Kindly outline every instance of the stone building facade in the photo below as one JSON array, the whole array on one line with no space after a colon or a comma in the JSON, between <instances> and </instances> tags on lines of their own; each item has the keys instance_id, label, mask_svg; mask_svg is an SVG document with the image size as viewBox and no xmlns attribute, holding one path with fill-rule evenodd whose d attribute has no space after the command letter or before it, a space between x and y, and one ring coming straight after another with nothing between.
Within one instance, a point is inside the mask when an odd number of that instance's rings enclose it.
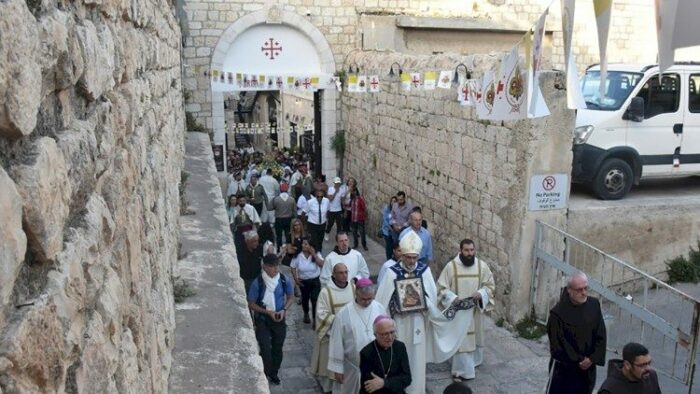
<instances>
[{"instance_id":1,"label":"stone building facade","mask_svg":"<svg viewBox=\"0 0 700 394\"><path fill-rule=\"evenodd\" d=\"M410 54L421 54L425 51L470 54L507 50L517 43L521 35L534 24L548 5L552 4L547 25L551 55L550 64L557 69L564 69L559 2L547 0L469 0L463 1L415 0L311 0L259 1L179 0L183 36L183 84L189 93L185 109L194 115L200 124L210 129L215 126L209 77L204 74L211 71L212 59L227 30L242 17L276 7L283 12L294 14L297 20L307 23L320 33L320 37L314 35L313 39L326 41L332 53L334 71L347 70L346 56L356 49L403 51ZM656 57L655 51L648 49L656 44L652 0L621 0L614 2L608 52L610 62L654 62ZM580 71L590 64L598 62L598 45L592 2L578 1L573 45ZM282 20L278 22L302 29L298 21ZM487 51L476 42L489 42ZM264 16L258 23L266 23Z\"/></svg>"},{"instance_id":2,"label":"stone building facade","mask_svg":"<svg viewBox=\"0 0 700 394\"><path fill-rule=\"evenodd\" d=\"M184 110L181 86L180 48L181 38L174 5L159 0L55 2L7 0L0 4L0 207L0 393L69 393L166 392L174 337L174 313L172 275L178 252L179 186L183 159Z\"/></svg>"},{"instance_id":3,"label":"stone building facade","mask_svg":"<svg viewBox=\"0 0 700 394\"><path fill-rule=\"evenodd\" d=\"M547 73L541 84L552 115L543 118L510 122L492 122L477 119L474 108L460 106L451 90L438 89L430 91L420 90L404 91L397 80L381 84L381 93L369 94L342 93L341 98L343 111L342 122L347 137L346 172L358 179L360 190L368 202L368 231L373 234L379 227L382 208L397 191L404 190L409 201L421 207L433 237L435 264L432 268L436 275L444 264L458 253L460 239L471 238L476 242L479 256L489 262L496 279L497 314L515 321L527 312L534 220L539 219L564 227L566 210L528 211L528 189L531 176L544 173L568 173L571 161L570 134L574 119L573 112L566 108L565 91L561 90L561 74ZM388 67L394 61L419 69L440 68L455 62L474 63L477 76L498 61L496 57L487 55L465 56L446 55L426 56L392 55L384 58L372 51L352 53L348 59L377 68Z\"/></svg>"}]
</instances>

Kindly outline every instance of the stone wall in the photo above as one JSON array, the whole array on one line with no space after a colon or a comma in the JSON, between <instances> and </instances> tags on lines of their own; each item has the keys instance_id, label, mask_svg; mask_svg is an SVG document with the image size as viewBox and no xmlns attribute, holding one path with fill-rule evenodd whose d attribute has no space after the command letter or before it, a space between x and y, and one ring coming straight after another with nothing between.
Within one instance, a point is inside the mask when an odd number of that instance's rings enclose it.
<instances>
[{"instance_id":1,"label":"stone wall","mask_svg":"<svg viewBox=\"0 0 700 394\"><path fill-rule=\"evenodd\" d=\"M555 225L565 224L565 211L527 212L529 179L533 174L569 172L571 159L570 141L574 118L573 111L567 110L564 91L558 89L557 74L547 73L541 85L552 115L544 118L511 122L491 122L477 119L473 108L463 107L458 104L453 90L414 91L406 92L400 89L398 80L382 83L379 94L342 93L342 127L346 133L346 174L356 177L368 204L368 232L374 235L379 227L381 207L399 190L405 191L409 200L422 208L434 241L435 260L434 273L438 274L443 265L458 253L460 239L474 238L480 256L490 262L496 278L498 313L515 321L526 313L529 290L534 219L542 219ZM445 55L416 57L382 52L355 52L348 60L375 69L387 69L394 60L411 70L424 71L462 62L477 65L476 77L498 60L495 56L454 57Z\"/></svg>"},{"instance_id":2,"label":"stone wall","mask_svg":"<svg viewBox=\"0 0 700 394\"><path fill-rule=\"evenodd\" d=\"M179 185L183 151L184 114L181 89L180 30L171 4L161 0L0 1L0 226L0 393L50 393L165 392L170 368L174 321L171 275L178 248Z\"/></svg>"},{"instance_id":3,"label":"stone wall","mask_svg":"<svg viewBox=\"0 0 700 394\"><path fill-rule=\"evenodd\" d=\"M376 46L377 41L388 40L382 37L368 38L373 35L385 35L384 31L363 31L362 16L411 16L440 19L451 18L470 21L475 26L482 26L475 30L516 32L525 31L533 26L550 1L512 0L473 0L455 1L433 0L285 0L276 2L239 0L179 0L182 18L184 74L183 82L187 92L186 108L204 127L213 128L210 80L204 73L209 71L214 48L225 30L241 17L276 4L282 9L303 16L323 34L330 47L339 70L349 52L363 47L363 36L368 44L364 49L384 49L382 45ZM653 0L619 0L614 3L608 50L609 62L654 62L656 57L655 44ZM592 1L578 1L573 44L580 72L589 64L598 62L598 44ZM559 2L554 1L551 8L546 30L553 32L551 65L560 70L564 65ZM441 45L438 33L427 37L428 43L417 43L413 48L435 44ZM468 50L473 44L467 42L460 53L474 53ZM441 31L423 27L413 32ZM518 39L516 34L511 43L516 44ZM400 43L401 47L405 48L407 43Z\"/></svg>"}]
</instances>

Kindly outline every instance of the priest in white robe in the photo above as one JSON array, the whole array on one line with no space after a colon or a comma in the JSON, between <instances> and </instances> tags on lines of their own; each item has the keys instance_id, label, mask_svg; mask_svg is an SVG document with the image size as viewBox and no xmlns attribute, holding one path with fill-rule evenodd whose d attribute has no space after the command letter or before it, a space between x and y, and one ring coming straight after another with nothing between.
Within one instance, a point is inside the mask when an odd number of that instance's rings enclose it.
<instances>
[{"instance_id":1,"label":"priest in white robe","mask_svg":"<svg viewBox=\"0 0 700 394\"><path fill-rule=\"evenodd\" d=\"M386 314L385 307L374 300L375 291L372 281L367 278L361 278L356 283L355 301L341 308L334 321L330 334L328 369L335 373L335 381L333 387L333 394L357 394L360 390L360 350L375 339L373 327L374 320L378 317Z\"/></svg>"},{"instance_id":2,"label":"priest in white robe","mask_svg":"<svg viewBox=\"0 0 700 394\"><path fill-rule=\"evenodd\" d=\"M325 258L325 262L320 275L321 286L326 286L330 280L333 267L339 263L345 264L348 270L349 279L369 278L370 275L367 263L361 253L349 247L349 237L347 232L339 231L336 236L336 246L333 251L328 254Z\"/></svg>"},{"instance_id":3,"label":"priest in white robe","mask_svg":"<svg viewBox=\"0 0 700 394\"><path fill-rule=\"evenodd\" d=\"M492 273L486 262L477 258L474 241L467 239L460 241L460 252L456 257L446 264L438 280L438 295L444 308L461 299L471 297L478 302L474 312L474 318L457 352L453 357L451 370L453 378L458 381L471 379L475 379L475 368L481 364L483 359L483 337L482 314L493 309L494 301L493 296L495 289L495 285Z\"/></svg>"},{"instance_id":4,"label":"priest in white robe","mask_svg":"<svg viewBox=\"0 0 700 394\"><path fill-rule=\"evenodd\" d=\"M316 307L316 324L315 331L316 333L310 367L312 373L316 375L324 393L332 391L334 377L334 373L328 370L328 362L329 340L330 329L335 319L336 315L342 307L349 303L353 302L355 291L353 283L348 281L348 269L344 264L340 263L333 268L331 280L320 292Z\"/></svg>"},{"instance_id":5,"label":"priest in white robe","mask_svg":"<svg viewBox=\"0 0 700 394\"><path fill-rule=\"evenodd\" d=\"M395 320L397 339L404 343L408 354L412 379L412 384L405 389L408 394L421 394L426 392L426 366L427 362L440 363L452 357L459 348L473 317L473 309L461 310L447 317L438 306L437 288L429 267L425 264L417 262L423 243L415 232L409 232L400 241L400 247L403 254L399 262L388 269L385 277L377 291L376 300L385 306Z\"/></svg>"}]
</instances>

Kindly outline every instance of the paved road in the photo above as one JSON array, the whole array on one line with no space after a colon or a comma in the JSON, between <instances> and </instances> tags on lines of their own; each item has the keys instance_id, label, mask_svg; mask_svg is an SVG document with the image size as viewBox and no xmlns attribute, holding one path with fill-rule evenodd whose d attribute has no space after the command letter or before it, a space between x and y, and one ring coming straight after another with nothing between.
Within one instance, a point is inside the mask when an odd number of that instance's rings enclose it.
<instances>
[{"instance_id":1,"label":"paved road","mask_svg":"<svg viewBox=\"0 0 700 394\"><path fill-rule=\"evenodd\" d=\"M477 369L477 378L469 384L478 394L518 394L543 393L547 378L546 369L548 358L547 346L541 343L515 338L512 333L502 328L496 327L492 320L486 319L487 343L485 350L485 360L483 365ZM320 388L308 370L308 366L313 346L313 331L310 324L303 324L301 307L295 305L288 319L288 333L285 345L285 356L280 373L281 386L270 386L271 393L321 393ZM427 385L427 393L434 394L441 393L451 381L449 363L428 364ZM384 246L368 239L369 252L361 251L368 263L372 275L376 275L384 259ZM324 254L328 253L334 245L330 242L324 242Z\"/></svg>"},{"instance_id":2,"label":"paved road","mask_svg":"<svg viewBox=\"0 0 700 394\"><path fill-rule=\"evenodd\" d=\"M572 184L569 203L571 209L593 208L598 207L602 208L621 206L651 205L677 203L683 204L692 203L700 203L700 177L689 177L685 178L665 179L655 179L643 181L639 186L634 186L630 192L624 199L615 201L604 201L598 199L582 185L576 184Z\"/></svg>"}]
</instances>

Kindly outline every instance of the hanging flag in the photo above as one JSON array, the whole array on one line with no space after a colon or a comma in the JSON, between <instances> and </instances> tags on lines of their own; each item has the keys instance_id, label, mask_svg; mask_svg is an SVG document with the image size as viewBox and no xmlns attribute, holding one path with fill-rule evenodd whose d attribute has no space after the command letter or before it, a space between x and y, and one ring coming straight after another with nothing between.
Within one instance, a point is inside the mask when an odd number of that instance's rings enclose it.
<instances>
[{"instance_id":1,"label":"hanging flag","mask_svg":"<svg viewBox=\"0 0 700 394\"><path fill-rule=\"evenodd\" d=\"M319 86L320 80L320 78L316 76L312 76L311 79L311 86L313 90L317 90Z\"/></svg>"},{"instance_id":2,"label":"hanging flag","mask_svg":"<svg viewBox=\"0 0 700 394\"><path fill-rule=\"evenodd\" d=\"M494 72L491 70L487 70L484 74L481 81L481 96L477 103L476 110L477 108L477 117L481 119L490 119L491 117L496 93L494 77Z\"/></svg>"},{"instance_id":3,"label":"hanging flag","mask_svg":"<svg viewBox=\"0 0 700 394\"><path fill-rule=\"evenodd\" d=\"M421 84L421 74L419 73L411 73L411 87L416 89L420 88Z\"/></svg>"},{"instance_id":4,"label":"hanging flag","mask_svg":"<svg viewBox=\"0 0 700 394\"><path fill-rule=\"evenodd\" d=\"M306 78L301 79L301 86L303 89L304 90L311 90L311 79L308 77L304 77Z\"/></svg>"},{"instance_id":5,"label":"hanging flag","mask_svg":"<svg viewBox=\"0 0 700 394\"><path fill-rule=\"evenodd\" d=\"M358 90L358 75L356 74L349 74L348 77L348 87L347 85L348 92L357 92Z\"/></svg>"},{"instance_id":6,"label":"hanging flag","mask_svg":"<svg viewBox=\"0 0 700 394\"><path fill-rule=\"evenodd\" d=\"M278 90L282 90L284 85L284 81L282 77L281 76L277 76L275 79L275 83L276 87Z\"/></svg>"},{"instance_id":7,"label":"hanging flag","mask_svg":"<svg viewBox=\"0 0 700 394\"><path fill-rule=\"evenodd\" d=\"M697 29L697 19L700 14L700 1L694 0L655 0L658 48L658 57L660 73L664 71L674 63L675 49L700 45L700 36Z\"/></svg>"},{"instance_id":8,"label":"hanging flag","mask_svg":"<svg viewBox=\"0 0 700 394\"><path fill-rule=\"evenodd\" d=\"M286 79L286 89L289 90L294 90L295 88L295 84L296 78L292 76L288 76Z\"/></svg>"},{"instance_id":9,"label":"hanging flag","mask_svg":"<svg viewBox=\"0 0 700 394\"><path fill-rule=\"evenodd\" d=\"M236 73L236 85L239 87L243 87L243 74L241 73Z\"/></svg>"},{"instance_id":10,"label":"hanging flag","mask_svg":"<svg viewBox=\"0 0 700 394\"><path fill-rule=\"evenodd\" d=\"M575 5L574 0L561 0L562 18L562 30L564 41L564 45L567 85L567 103L569 109L587 108L580 87L576 65L575 57L571 48L575 11Z\"/></svg>"},{"instance_id":11,"label":"hanging flag","mask_svg":"<svg viewBox=\"0 0 700 394\"><path fill-rule=\"evenodd\" d=\"M437 78L437 72L433 71L427 71L424 76L424 81L423 86L425 90L434 90L436 86Z\"/></svg>"},{"instance_id":12,"label":"hanging flag","mask_svg":"<svg viewBox=\"0 0 700 394\"><path fill-rule=\"evenodd\" d=\"M443 70L442 72L441 70L438 80L437 87L439 88L446 89L450 89L452 84L452 80L454 75L454 71L452 70Z\"/></svg>"},{"instance_id":13,"label":"hanging flag","mask_svg":"<svg viewBox=\"0 0 700 394\"><path fill-rule=\"evenodd\" d=\"M334 83L339 92L342 92L342 82L339 76L333 76L330 81L330 83L331 87Z\"/></svg>"},{"instance_id":14,"label":"hanging flag","mask_svg":"<svg viewBox=\"0 0 700 394\"><path fill-rule=\"evenodd\" d=\"M212 82L218 82L219 71L217 70L212 70L212 74L211 72L212 78Z\"/></svg>"},{"instance_id":15,"label":"hanging flag","mask_svg":"<svg viewBox=\"0 0 700 394\"><path fill-rule=\"evenodd\" d=\"M532 40L532 51L531 60L528 69L528 80L529 84L528 91L528 115L532 118L546 116L550 114L540 88L540 77L542 58L544 34L545 32L545 23L549 11L548 7L540 17L533 33Z\"/></svg>"},{"instance_id":16,"label":"hanging flag","mask_svg":"<svg viewBox=\"0 0 700 394\"><path fill-rule=\"evenodd\" d=\"M473 87L472 80L462 80L459 85L458 94L458 100L461 106L474 106L474 102L472 99L473 95L470 89Z\"/></svg>"},{"instance_id":17,"label":"hanging flag","mask_svg":"<svg viewBox=\"0 0 700 394\"><path fill-rule=\"evenodd\" d=\"M369 83L368 81L369 87L369 92L374 93L376 93L380 91L380 84L379 80L378 75L373 75L369 77Z\"/></svg>"},{"instance_id":18,"label":"hanging flag","mask_svg":"<svg viewBox=\"0 0 700 394\"><path fill-rule=\"evenodd\" d=\"M492 118L498 120L512 120L523 119L527 117L526 75L520 63L519 46L515 46L510 53L503 58L500 70L500 74L496 83L496 97L494 101L492 113Z\"/></svg>"},{"instance_id":19,"label":"hanging flag","mask_svg":"<svg viewBox=\"0 0 700 394\"><path fill-rule=\"evenodd\" d=\"M598 37L600 60L600 94L601 98L605 98L605 90L607 75L607 59L606 52L610 22L611 18L612 2L614 0L593 0L594 8L596 19L598 33Z\"/></svg>"},{"instance_id":20,"label":"hanging flag","mask_svg":"<svg viewBox=\"0 0 700 394\"><path fill-rule=\"evenodd\" d=\"M481 85L481 81L477 79L471 79L467 81L469 87L470 101L472 102L472 106L478 107L481 103L482 99Z\"/></svg>"},{"instance_id":21,"label":"hanging flag","mask_svg":"<svg viewBox=\"0 0 700 394\"><path fill-rule=\"evenodd\" d=\"M401 87L406 91L410 91L412 86L411 81L411 74L407 73L401 73L400 76L401 83Z\"/></svg>"},{"instance_id":22,"label":"hanging flag","mask_svg":"<svg viewBox=\"0 0 700 394\"><path fill-rule=\"evenodd\" d=\"M359 77L358 75L357 92L363 93L367 92L367 76L365 75L360 75Z\"/></svg>"}]
</instances>

